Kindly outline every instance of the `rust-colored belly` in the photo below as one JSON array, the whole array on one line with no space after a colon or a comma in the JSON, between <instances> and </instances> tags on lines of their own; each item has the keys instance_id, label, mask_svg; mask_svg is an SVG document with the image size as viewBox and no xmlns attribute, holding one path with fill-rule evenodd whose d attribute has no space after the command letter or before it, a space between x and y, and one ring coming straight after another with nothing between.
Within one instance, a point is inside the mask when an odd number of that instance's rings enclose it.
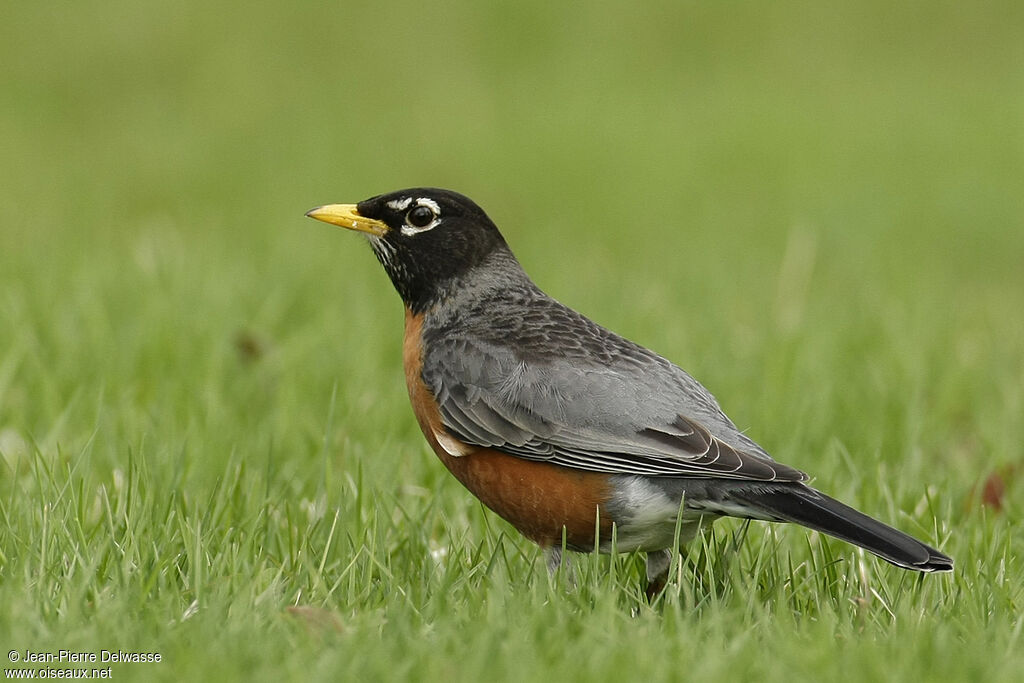
<instances>
[{"instance_id":1,"label":"rust-colored belly","mask_svg":"<svg viewBox=\"0 0 1024 683\"><path fill-rule=\"evenodd\" d=\"M610 497L607 475L570 469L546 463L530 461L492 449L479 448L454 440L444 428L436 401L422 380L421 318L406 310L403 358L408 391L414 412L423 433L440 460L459 481L488 507L519 530L523 535L543 546L560 545L564 528L567 546L586 551L593 547L598 526L601 539L607 541L611 535L612 521L602 508ZM437 434L445 435L448 451L438 441ZM464 455L453 456L449 452L453 446Z\"/></svg>"}]
</instances>

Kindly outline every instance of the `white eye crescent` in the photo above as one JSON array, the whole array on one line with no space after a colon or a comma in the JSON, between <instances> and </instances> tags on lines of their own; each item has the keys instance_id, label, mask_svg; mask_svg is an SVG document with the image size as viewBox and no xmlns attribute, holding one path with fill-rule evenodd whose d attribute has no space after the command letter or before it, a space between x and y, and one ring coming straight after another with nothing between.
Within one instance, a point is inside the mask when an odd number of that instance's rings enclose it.
<instances>
[{"instance_id":1,"label":"white eye crescent","mask_svg":"<svg viewBox=\"0 0 1024 683\"><path fill-rule=\"evenodd\" d=\"M427 231L437 226L440 222L440 206L434 201L427 198L418 198L414 202L410 202L411 206L405 214L405 223L401 229L403 235L410 236Z\"/></svg>"}]
</instances>

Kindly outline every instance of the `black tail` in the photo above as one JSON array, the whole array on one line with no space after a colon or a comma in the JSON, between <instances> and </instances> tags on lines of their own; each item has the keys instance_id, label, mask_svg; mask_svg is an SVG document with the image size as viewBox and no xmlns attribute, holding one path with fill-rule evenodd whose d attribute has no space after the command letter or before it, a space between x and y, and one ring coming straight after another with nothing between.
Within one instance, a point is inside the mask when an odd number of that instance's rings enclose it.
<instances>
[{"instance_id":1,"label":"black tail","mask_svg":"<svg viewBox=\"0 0 1024 683\"><path fill-rule=\"evenodd\" d=\"M762 486L737 492L730 496L764 512L771 519L796 523L859 546L900 567L921 572L952 571L953 559L903 532L897 530L811 488L799 483L781 486Z\"/></svg>"}]
</instances>

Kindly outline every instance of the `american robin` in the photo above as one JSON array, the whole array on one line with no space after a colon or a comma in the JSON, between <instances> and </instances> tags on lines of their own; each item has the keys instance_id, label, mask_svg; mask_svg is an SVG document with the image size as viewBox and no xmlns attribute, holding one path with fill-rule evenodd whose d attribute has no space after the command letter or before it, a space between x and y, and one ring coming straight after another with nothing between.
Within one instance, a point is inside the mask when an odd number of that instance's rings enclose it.
<instances>
[{"instance_id":1,"label":"american robin","mask_svg":"<svg viewBox=\"0 0 1024 683\"><path fill-rule=\"evenodd\" d=\"M667 572L679 517L681 542L690 540L701 525L723 516L800 524L859 546L900 567L923 572L952 570L951 557L806 485L807 474L776 461L734 425L708 390L669 360L602 327L542 292L528 277L493 222L473 201L452 191L419 187L377 196L353 205L325 205L309 211L306 216L364 233L405 304L404 369L411 405L426 439L447 469L489 508L548 551L549 567L558 566L563 546L576 551L609 550L614 526L617 549L647 551L649 584L661 584Z\"/></svg>"}]
</instances>

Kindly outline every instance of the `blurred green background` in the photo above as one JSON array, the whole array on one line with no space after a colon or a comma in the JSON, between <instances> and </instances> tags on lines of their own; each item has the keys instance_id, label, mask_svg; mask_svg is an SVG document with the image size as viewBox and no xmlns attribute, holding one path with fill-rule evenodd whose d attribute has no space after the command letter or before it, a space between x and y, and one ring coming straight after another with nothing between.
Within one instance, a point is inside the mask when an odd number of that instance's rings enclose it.
<instances>
[{"instance_id":1,"label":"blurred green background","mask_svg":"<svg viewBox=\"0 0 1024 683\"><path fill-rule=\"evenodd\" d=\"M356 479L371 498L385 491L407 504L434 496L472 538L484 535L483 514L427 454L406 403L399 357L401 305L371 253L356 237L303 218L306 209L417 185L447 186L475 198L499 225L526 268L547 292L686 367L714 391L734 419L778 458L816 474L819 486L893 522L930 492L949 524L978 524L945 549L970 568L980 521L974 487L994 471L1004 472L1007 509L1020 511L1021 494L1008 473L1021 460L1024 426L1024 5L1018 2L516 3L136 2L7 2L0 35L0 440L8 530L2 583L10 596L23 590L41 497L29 473L37 456L86 492L116 483L135 458L146 461L153 494L202 501L238 462L250 463L261 495L331 508ZM42 592L19 603L39 634L76 634L87 644L94 594L79 619L46 610ZM147 588L154 629L194 599L187 585L180 596ZM97 595L112 580L96 574Z\"/></svg>"}]
</instances>

